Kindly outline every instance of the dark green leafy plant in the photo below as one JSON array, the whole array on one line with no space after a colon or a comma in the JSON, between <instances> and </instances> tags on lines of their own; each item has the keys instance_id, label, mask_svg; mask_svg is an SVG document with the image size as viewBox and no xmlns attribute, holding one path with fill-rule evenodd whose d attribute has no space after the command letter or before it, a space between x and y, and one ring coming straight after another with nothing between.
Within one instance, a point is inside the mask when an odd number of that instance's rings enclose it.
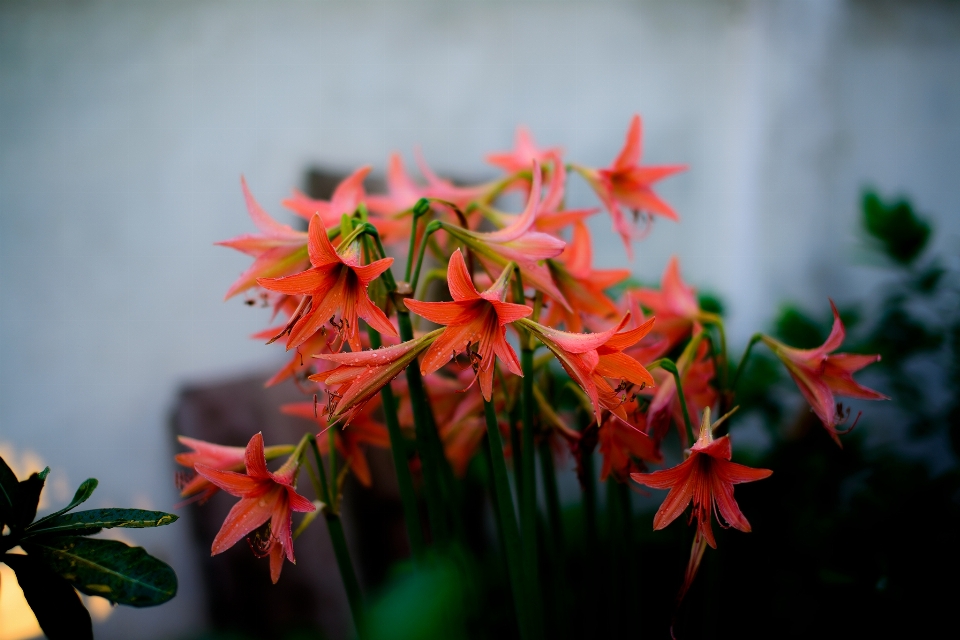
<instances>
[{"instance_id":1,"label":"dark green leafy plant","mask_svg":"<svg viewBox=\"0 0 960 640\"><path fill-rule=\"evenodd\" d=\"M162 526L176 521L179 517L164 512L121 508L96 509L69 513L92 495L98 484L96 479L88 479L82 483L67 507L36 520L37 507L49 468L19 481L4 460L0 457L0 529L5 533L0 539L0 560L13 569L26 599L36 616L41 629L50 640L93 638L91 620L76 591L103 597L112 602L138 607L155 606L170 600L177 592L177 579L172 567L149 555L142 547L132 547L118 541L85 537L107 528L140 528ZM27 554L9 553L18 546Z\"/></svg>"}]
</instances>

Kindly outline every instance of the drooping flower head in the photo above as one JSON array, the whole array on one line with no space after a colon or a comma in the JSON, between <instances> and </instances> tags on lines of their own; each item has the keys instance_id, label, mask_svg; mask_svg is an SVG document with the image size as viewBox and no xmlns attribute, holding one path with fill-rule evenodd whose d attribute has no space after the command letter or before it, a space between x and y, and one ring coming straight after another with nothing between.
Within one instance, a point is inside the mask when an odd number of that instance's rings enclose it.
<instances>
[{"instance_id":1,"label":"drooping flower head","mask_svg":"<svg viewBox=\"0 0 960 640\"><path fill-rule=\"evenodd\" d=\"M508 173L516 173L530 169L533 162L543 165L552 157L557 157L561 156L561 150L557 147L541 149L535 143L530 132L526 127L521 125L517 127L515 137L514 148L508 152L490 153L486 157L487 162L502 169Z\"/></svg>"},{"instance_id":2,"label":"drooping flower head","mask_svg":"<svg viewBox=\"0 0 960 640\"><path fill-rule=\"evenodd\" d=\"M350 344L351 348L358 352L361 347L359 335L358 317L363 319L377 331L396 337L397 332L384 313L371 300L367 292L368 285L390 267L394 258L384 258L365 265L360 265L360 252L358 246L348 238L342 239L338 250L331 244L320 216L316 215L310 220L308 250L312 268L293 275L277 278L261 278L257 282L266 289L290 295L304 295L303 303L288 325L287 349L293 349L304 343L329 321Z\"/></svg>"},{"instance_id":3,"label":"drooping flower head","mask_svg":"<svg viewBox=\"0 0 960 640\"><path fill-rule=\"evenodd\" d=\"M511 373L522 376L522 370L516 354L506 340L506 325L532 313L532 309L526 306L502 301L508 291L512 269L505 270L494 284L481 294L476 289L459 248L451 257L448 267L448 284L453 302L427 302L412 300L405 301L406 306L413 312L432 322L447 326L427 352L421 363L421 374L430 374L446 364L455 354L466 351L476 372L484 398L491 401L495 358L499 358Z\"/></svg>"},{"instance_id":4,"label":"drooping flower head","mask_svg":"<svg viewBox=\"0 0 960 640\"><path fill-rule=\"evenodd\" d=\"M174 458L177 463L192 470L199 464L212 468L222 470L239 471L244 470L245 448L221 445L179 435L177 440L192 451L175 454ZM180 488L182 498L194 498L204 502L219 489L201 475L196 475L183 482ZM264 449L268 460L293 452L293 447L289 445L275 445Z\"/></svg>"},{"instance_id":5,"label":"drooping flower head","mask_svg":"<svg viewBox=\"0 0 960 640\"><path fill-rule=\"evenodd\" d=\"M794 349L769 336L762 336L762 340L784 364L804 397L836 443L842 447L837 428L846 418L840 405L836 403L835 395L870 400L881 400L889 398L854 381L851 374L881 359L879 354L867 355L840 353L830 353L840 347L845 337L845 329L832 299L830 302L834 320L831 332L824 344L814 349Z\"/></svg>"},{"instance_id":6,"label":"drooping flower head","mask_svg":"<svg viewBox=\"0 0 960 640\"><path fill-rule=\"evenodd\" d=\"M627 295L631 303L636 303L651 310L658 319L656 333L667 339L670 348L680 343L695 331L699 320L706 316L701 309L694 289L683 281L680 274L679 260L676 256L672 256L662 275L660 289L640 288L628 290Z\"/></svg>"},{"instance_id":7,"label":"drooping flower head","mask_svg":"<svg viewBox=\"0 0 960 640\"><path fill-rule=\"evenodd\" d=\"M312 221L315 215L319 215L325 227L332 227L339 223L342 215L352 215L359 205L366 197L363 182L372 169L368 164L356 170L336 187L329 201L313 199L296 190L292 196L282 201L283 205L287 207L308 221Z\"/></svg>"},{"instance_id":8,"label":"drooping flower head","mask_svg":"<svg viewBox=\"0 0 960 640\"><path fill-rule=\"evenodd\" d=\"M335 429L335 441L337 450L357 479L364 487L372 486L372 474L363 446L371 446L383 449L389 449L390 445L389 435L385 426L374 420L372 414L379 405L376 401L366 403L351 422L347 429ZM316 405L312 402L288 403L280 407L282 413L313 421L322 433L328 426L327 417L319 413ZM329 438L318 437L317 442L320 453L325 455L329 450Z\"/></svg>"},{"instance_id":9,"label":"drooping flower head","mask_svg":"<svg viewBox=\"0 0 960 640\"><path fill-rule=\"evenodd\" d=\"M588 181L611 215L615 230L622 238L629 254L631 250L630 242L639 235L635 227L628 222L620 205L637 212L644 212L674 220L679 219L674 210L654 193L653 184L662 179L686 169L685 165L654 166L646 167L640 166L642 151L642 123L639 115L635 115L631 122L623 148L610 166L603 169L594 169L577 166L573 167Z\"/></svg>"},{"instance_id":10,"label":"drooping flower head","mask_svg":"<svg viewBox=\"0 0 960 640\"><path fill-rule=\"evenodd\" d=\"M499 271L511 261L517 265L525 285L532 286L563 304L567 304L552 279L549 271L540 261L555 257L563 251L566 243L554 236L534 229L539 212L542 179L539 165L534 162L530 194L525 209L510 225L493 232L481 232L450 226L446 228L449 233L468 246L491 274Z\"/></svg>"},{"instance_id":11,"label":"drooping flower head","mask_svg":"<svg viewBox=\"0 0 960 640\"><path fill-rule=\"evenodd\" d=\"M599 428L598 436L599 448L602 458L602 463L600 477L603 482L612 474L617 480L626 481L630 473L645 468L639 467L637 461L659 463L663 459L657 442L648 435L645 414L639 410L637 401L635 397L626 401L622 407L627 415L627 421L613 413L608 414Z\"/></svg>"},{"instance_id":12,"label":"drooping flower head","mask_svg":"<svg viewBox=\"0 0 960 640\"><path fill-rule=\"evenodd\" d=\"M606 294L605 290L630 277L630 270L595 270L592 266L592 254L589 231L584 223L577 221L573 227L573 238L559 257L548 262L549 269L555 283L572 309L568 309L562 304L551 301L544 323L550 326L559 326L563 324L568 331L579 332L583 330L583 315L599 319L609 319L618 315L618 309Z\"/></svg>"},{"instance_id":13,"label":"drooping flower head","mask_svg":"<svg viewBox=\"0 0 960 640\"><path fill-rule=\"evenodd\" d=\"M291 527L292 512L313 512L316 508L314 504L296 492L294 487L299 464L299 450L295 452L277 472L270 472L266 465L262 434L258 433L252 437L245 450L244 459L246 474L222 470L199 463L195 464L196 471L214 485L241 499L229 512L212 545L212 555L222 553L252 532L258 531L251 544L256 551L269 556L271 577L275 584L279 579L284 557L295 564Z\"/></svg>"},{"instance_id":14,"label":"drooping flower head","mask_svg":"<svg viewBox=\"0 0 960 640\"><path fill-rule=\"evenodd\" d=\"M282 276L300 271L308 264L307 235L275 220L258 204L249 190L245 180L241 175L241 184L249 215L259 230L260 234L245 234L232 239L219 242L215 244L232 248L254 257L254 263L231 285L226 294L225 299L256 286L258 278Z\"/></svg>"},{"instance_id":15,"label":"drooping flower head","mask_svg":"<svg viewBox=\"0 0 960 640\"><path fill-rule=\"evenodd\" d=\"M630 319L628 313L618 324L606 331L595 333L573 333L557 330L526 319L518 323L533 333L554 355L570 376L586 393L594 408L598 425L602 422L601 410L605 409L622 415L622 400L606 380L608 377L642 387L653 386L655 382L653 377L641 363L622 352L642 339L653 328L653 317L638 328L618 333Z\"/></svg>"},{"instance_id":16,"label":"drooping flower head","mask_svg":"<svg viewBox=\"0 0 960 640\"><path fill-rule=\"evenodd\" d=\"M310 380L323 383L329 388L330 402L325 411L329 425L339 422L347 426L371 399L377 395L383 387L396 377L437 339L443 330L439 329L395 346L348 353L318 354L314 357L332 362L338 366L333 369L310 376Z\"/></svg>"},{"instance_id":17,"label":"drooping flower head","mask_svg":"<svg viewBox=\"0 0 960 640\"><path fill-rule=\"evenodd\" d=\"M680 516L692 501L691 519L697 519L698 532L712 548L717 548L711 524L713 515L717 514L727 525L744 532L750 532L751 526L740 510L733 496L733 485L764 479L772 474L771 470L751 468L731 462L732 452L729 436L713 439L713 431L720 422L710 424L710 410L705 408L697 441L690 450L688 458L675 467L650 473L634 473L630 476L635 482L654 488L671 490L655 515L653 525L655 530L663 529Z\"/></svg>"}]
</instances>

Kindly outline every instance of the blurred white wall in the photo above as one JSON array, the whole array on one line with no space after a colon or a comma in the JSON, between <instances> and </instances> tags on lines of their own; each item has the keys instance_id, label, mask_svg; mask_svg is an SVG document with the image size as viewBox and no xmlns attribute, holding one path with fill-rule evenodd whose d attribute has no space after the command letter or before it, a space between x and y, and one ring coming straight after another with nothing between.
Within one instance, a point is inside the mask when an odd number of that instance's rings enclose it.
<instances>
[{"instance_id":1,"label":"blurred white wall","mask_svg":"<svg viewBox=\"0 0 960 640\"><path fill-rule=\"evenodd\" d=\"M574 160L603 167L618 151L632 113L645 116L645 163L689 163L690 171L664 182L659 190L684 218L680 226L659 221L631 267L645 281L656 281L670 254L679 254L687 280L721 294L728 306L734 343L765 326L780 301L796 300L825 313L827 296L859 300L878 277L874 270L850 266L858 251L857 214L860 188L874 184L885 195L906 194L938 223L940 248L957 248L956 190L960 155L960 7L957 3L818 0L660 0L624 3L304 2L2 3L0 17L0 443L38 453L70 489L89 475L101 478L96 502L169 509L176 500L166 417L180 385L271 365L280 355L246 338L267 321L263 312L220 299L247 260L211 243L251 230L238 185L243 172L261 203L282 219L279 203L313 162L347 170L366 162L382 170L388 153L421 145L432 166L464 176L493 174L481 161L483 153L510 147L516 124L526 123L542 145L563 145ZM185 523L133 537L175 566L181 579L181 596L156 610L119 609L98 627L100 638L170 638L203 625L202 598ZM605 216L596 217L597 264L622 265L626 257ZM585 188L576 186L571 205L593 202Z\"/></svg>"}]
</instances>

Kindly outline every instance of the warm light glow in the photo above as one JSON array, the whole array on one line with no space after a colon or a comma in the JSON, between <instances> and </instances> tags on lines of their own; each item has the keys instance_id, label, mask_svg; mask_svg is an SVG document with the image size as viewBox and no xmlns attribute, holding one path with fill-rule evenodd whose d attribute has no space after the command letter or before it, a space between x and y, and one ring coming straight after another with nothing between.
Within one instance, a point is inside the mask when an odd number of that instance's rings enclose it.
<instances>
[{"instance_id":1,"label":"warm light glow","mask_svg":"<svg viewBox=\"0 0 960 640\"><path fill-rule=\"evenodd\" d=\"M31 609L27 603L13 571L6 564L0 564L0 640L24 640L43 636L42 632Z\"/></svg>"}]
</instances>

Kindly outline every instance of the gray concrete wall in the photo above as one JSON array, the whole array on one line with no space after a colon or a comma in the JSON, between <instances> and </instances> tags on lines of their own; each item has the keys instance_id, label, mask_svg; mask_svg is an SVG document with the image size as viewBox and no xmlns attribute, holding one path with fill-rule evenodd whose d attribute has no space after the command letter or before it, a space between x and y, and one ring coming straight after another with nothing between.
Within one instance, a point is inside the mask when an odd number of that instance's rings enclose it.
<instances>
[{"instance_id":1,"label":"gray concrete wall","mask_svg":"<svg viewBox=\"0 0 960 640\"><path fill-rule=\"evenodd\" d=\"M481 154L510 146L515 124L526 123L542 144L559 144L583 164L606 165L618 150L631 114L641 112L646 122L645 162L691 164L690 172L664 182L660 191L682 215L682 225L659 222L631 265L638 277L655 282L671 253L680 255L687 279L721 294L730 308L732 341L741 343L772 316L776 304L790 298L825 311L827 297L858 299L881 277L872 268L850 265L858 254L857 211L860 188L871 183L887 195L906 193L938 222L941 248L957 251L956 189L960 160L960 4L948 2L878 2L830 0L660 1L622 3L302 2L2 3L0 16L0 442L39 454L66 487L92 475L100 478L99 502L168 508L176 501L166 416L180 385L277 363L279 354L246 338L266 322L264 313L220 298L247 260L211 243L250 230L238 185L241 172L266 208L281 218L280 202L311 162L346 169L371 161L382 171L388 152L420 145L433 166L462 175L489 175ZM170 637L203 624L202 600L185 525L132 537L175 565L181 579L181 597L157 610L120 609L101 625L97 637ZM626 258L605 217L593 220L600 266L622 265ZM572 190L571 205L593 201L581 185Z\"/></svg>"}]
</instances>

